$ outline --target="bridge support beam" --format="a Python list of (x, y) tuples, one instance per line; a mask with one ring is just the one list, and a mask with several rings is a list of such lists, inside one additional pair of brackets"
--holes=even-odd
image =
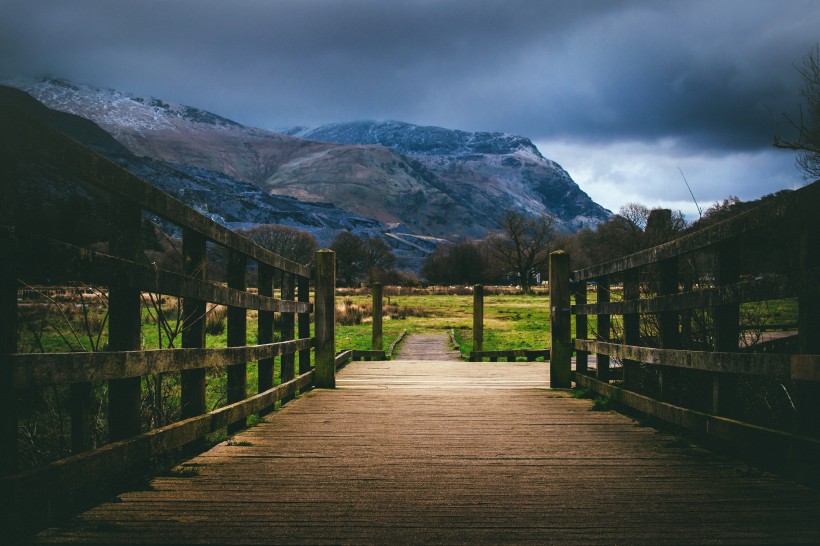
[(315, 385), (320, 388), (335, 388), (335, 283), (336, 275), (335, 252), (325, 249), (317, 252), (315, 256), (315, 379)]
[(550, 297), (551, 354), (550, 363), (550, 380), (551, 388), (571, 388), (571, 362), (572, 350), (570, 307), (570, 289), (569, 285), (570, 269), (570, 255), (563, 251), (557, 251), (550, 254), (549, 281)]

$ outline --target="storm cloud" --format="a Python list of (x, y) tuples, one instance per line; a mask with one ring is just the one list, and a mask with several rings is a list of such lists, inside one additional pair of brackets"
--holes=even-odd
[(469, 130), (502, 131), (524, 135), (537, 142), (546, 155), (560, 162), (593, 198), (614, 209), (629, 196), (651, 205), (677, 203), (693, 211), (679, 168), (706, 202), (735, 194), (747, 199), (801, 183), (789, 153), (771, 150), (775, 114), (797, 112), (801, 82), (795, 66), (818, 40), (820, 5), (813, 0), (574, 1), (496, 0), (245, 0), (226, 2), (191, 0), (137, 2), (6, 0), (0, 25), (0, 75), (49, 75), (198, 106), (250, 125), (271, 129), (361, 119), (390, 119)]

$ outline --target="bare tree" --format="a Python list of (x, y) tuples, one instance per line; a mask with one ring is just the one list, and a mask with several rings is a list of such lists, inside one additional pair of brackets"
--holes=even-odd
[(518, 276), (522, 289), (526, 292), (531, 292), (531, 283), (536, 273), (546, 270), (548, 265), (550, 245), (553, 237), (553, 230), (554, 218), (547, 216), (536, 218), (531, 218), (514, 211), (507, 211), (504, 215), (501, 224), (503, 231), (489, 236), (489, 242), (494, 256)]
[(238, 232), (264, 248), (295, 262), (306, 265), (312, 263), (315, 252), (319, 249), (319, 245), (315, 238), (309, 233), (289, 226), (276, 224), (261, 224)]
[(804, 57), (802, 66), (797, 68), (803, 80), (803, 85), (800, 93), (806, 100), (807, 104), (805, 111), (801, 105), (800, 118), (796, 120), (783, 113), (782, 117), (797, 133), (797, 137), (793, 139), (786, 139), (781, 134), (779, 122), (774, 139), (774, 147), (793, 150), (799, 152), (796, 161), (798, 166), (803, 172), (806, 178), (820, 178), (820, 44), (816, 44)]

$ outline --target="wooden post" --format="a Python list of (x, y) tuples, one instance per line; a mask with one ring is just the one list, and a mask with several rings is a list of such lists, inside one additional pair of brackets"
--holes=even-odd
[(16, 220), (16, 200), (18, 180), (16, 155), (13, 150), (13, 144), (16, 134), (9, 130), (4, 130), (0, 143), (0, 189), (4, 198), (0, 201), (0, 223), (10, 229), (0, 234), (0, 253), (4, 262), (0, 270), (0, 475), (14, 473), (17, 469), (17, 446), (18, 408), (16, 398), (17, 394), (13, 384), (13, 367), (6, 355), (17, 352), (17, 274), (16, 269), (17, 255), (16, 244), (11, 229)]
[[(815, 284), (809, 281), (807, 272), (820, 266), (820, 222), (815, 215), (801, 230), (799, 245), (799, 266), (803, 279), (798, 299), (798, 354), (820, 354), (820, 297)], [(798, 397), (799, 425), (802, 433), (816, 436), (820, 435), (820, 385), (816, 382), (800, 381), (796, 382)]]
[(320, 388), (335, 388), (335, 282), (336, 278), (335, 263), (335, 252), (325, 249), (317, 252), (315, 256), (315, 339), (316, 344), (315, 353), (315, 385)]
[[(247, 344), (246, 308), (229, 306), (227, 313), (227, 343), (228, 347), (242, 346)], [(228, 404), (241, 401), (246, 397), (247, 363), (242, 363), (227, 366), (227, 398)], [(229, 287), (237, 290), (246, 291), (246, 279), (247, 259), (245, 255), (231, 249), (229, 253), (227, 277)], [(228, 426), (228, 434), (234, 434), (246, 426), (246, 419), (242, 419)]]
[[(601, 313), (597, 313), (597, 333), (598, 339), (605, 342), (609, 341), (611, 320), (609, 314)], [(596, 376), (599, 381), (605, 382), (609, 382), (609, 372), (610, 358), (608, 355), (596, 354)], [(610, 280), (606, 277), (598, 278), (597, 287), (597, 303), (600, 304), (610, 302)]]
[[(637, 313), (623, 314), (623, 345), (629, 345), (636, 346), (640, 344), (640, 315)], [(636, 269), (625, 270), (623, 276), (623, 301), (635, 301), (640, 299), (640, 271)], [(638, 386), (637, 375), (640, 364), (636, 361), (624, 359), (623, 363), (624, 383), (625, 388), (635, 390)]]
[[(740, 307), (738, 303), (729, 304), (716, 306), (713, 311), (713, 322), (714, 350), (720, 352), (737, 352), (739, 348), (740, 324)], [(736, 283), (740, 277), (741, 244), (734, 242), (721, 245), (716, 248), (715, 263), (715, 284), (719, 286)], [(722, 402), (720, 392), (728, 390), (729, 384), (735, 382), (735, 378), (718, 374), (712, 374), (712, 391), (711, 410), (713, 414), (719, 414), (722, 410), (721, 405), (727, 405), (727, 396)]]
[(571, 335), (570, 300), (569, 280), (570, 276), (570, 255), (563, 251), (557, 251), (550, 254), (549, 280), (550, 302), (551, 357), (550, 366), (550, 382), (551, 388), (571, 388), (571, 359), (573, 349)]
[(18, 418), (17, 393), (13, 384), (13, 367), (7, 355), (17, 352), (17, 285), (15, 261), (16, 248), (11, 233), (3, 233), (0, 249), (5, 262), (0, 269), (0, 428), (0, 475), (11, 474), (17, 470), (17, 424)]
[[(274, 342), (274, 322), (275, 313), (272, 311), (264, 311), (260, 310), (258, 313), (258, 326), (257, 341), (260, 345)], [(258, 392), (262, 393), (274, 387), (274, 358), (263, 358), (258, 361)], [(259, 296), (273, 297), (274, 287), (274, 269), (272, 266), (259, 262), (257, 272), (258, 286)], [(269, 411), (264, 411), (259, 414), (269, 413)]]
[[(311, 329), (310, 324), (310, 311), (298, 314), (298, 338), (303, 339), (310, 338)], [(310, 299), (310, 279), (307, 277), (298, 277), (298, 301), (304, 303), (309, 303)], [(299, 374), (301, 375), (310, 371), (311, 365), (311, 352), (309, 348), (299, 351)]]
[[(294, 340), (294, 314), (290, 312), (284, 312), (280, 314), (280, 338), (282, 342)], [(283, 354), (281, 358), (280, 379), (283, 384), (295, 378), (295, 353)], [(282, 272), (281, 296), (283, 301), (293, 301), (296, 299), (295, 294), (295, 279), (293, 274)], [(285, 403), (291, 400), (295, 397), (291, 395), (283, 398), (281, 402)]]
[[(206, 368), (201, 368), (181, 371), (181, 418), (186, 419), (207, 413), (206, 400)], [(192, 298), (184, 298), (182, 304), (184, 327), (182, 333), (182, 348), (202, 348), (206, 346), (206, 326), (207, 303), (203, 300)], [(182, 248), (183, 254), (183, 271), (186, 276), (202, 280), (206, 280), (207, 258), (206, 240), (204, 236), (188, 228), (184, 228)]]
[(374, 283), (372, 287), (372, 349), (375, 351), (383, 351), (383, 332), (382, 328), (383, 310), (383, 287), (382, 283)]
[[(659, 314), (659, 325), (660, 347), (666, 349), (676, 349), (680, 347), (679, 317), (678, 312), (672, 311), (668, 311)], [(672, 258), (659, 262), (659, 295), (666, 295), (673, 294), (678, 292), (679, 277), (678, 270), (678, 262), (677, 258)], [(663, 379), (664, 372), (663, 367), (659, 367), (658, 371), (659, 381), (659, 398), (662, 402), (665, 398)]]
[[(588, 335), (588, 315), (577, 313), (575, 317), (575, 339), (587, 339)], [(576, 306), (585, 305), (587, 302), (587, 285), (586, 281), (581, 281), (576, 284), (575, 291), (575, 300)], [(588, 369), (588, 352), (576, 350), (576, 364), (575, 368), (577, 373), (586, 373)]]
[[(109, 288), (109, 349), (113, 351), (140, 350), (141, 316), (141, 298), (139, 289), (128, 285), (126, 279), (114, 278)], [(141, 376), (109, 381), (109, 440), (113, 442), (139, 434), (141, 430), (140, 416), (141, 394)], [(141, 254), (141, 209), (136, 205), (112, 196), (110, 208), (113, 231), (110, 244), (111, 252), (116, 256), (137, 262)]]
[[(473, 312), (473, 352), (479, 352), (483, 350), (483, 309), (484, 289), (483, 285), (474, 285)], [(474, 360), (472, 356), (470, 360)]]

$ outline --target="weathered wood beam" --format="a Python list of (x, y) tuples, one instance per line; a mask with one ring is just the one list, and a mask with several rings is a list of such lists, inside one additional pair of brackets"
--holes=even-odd
[(188, 348), (134, 351), (70, 353), (37, 353), (13, 354), (8, 356), (13, 372), (13, 386), (18, 389), (142, 376), (148, 374), (174, 372), (199, 368), (215, 368), (259, 359), (270, 358), (309, 349), (313, 344), (313, 338), (305, 338), (297, 340), (260, 345), (218, 348)]
[(746, 233), (765, 228), (781, 221), (796, 221), (800, 218), (809, 218), (815, 214), (820, 200), (820, 182), (815, 182), (772, 201), (719, 223), (707, 227), (664, 244), (634, 254), (578, 271), (573, 272), (572, 279), (576, 281), (589, 280), (648, 265), (706, 248), (732, 239)]

